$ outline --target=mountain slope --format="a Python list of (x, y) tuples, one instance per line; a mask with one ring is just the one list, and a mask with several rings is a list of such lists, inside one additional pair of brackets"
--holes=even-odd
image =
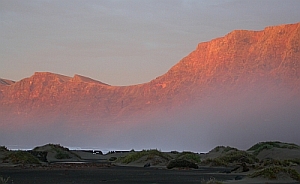
[(0, 86), (3, 85), (10, 85), (14, 83), (15, 83), (15, 82), (11, 80), (3, 79), (0, 78)]
[(199, 84), (205, 84), (213, 82), (226, 82), (233, 85), (240, 78), (244, 78), (249, 82), (253, 77), (258, 75), (266, 77), (274, 77), (284, 80), (298, 80), (300, 73), (299, 59), (300, 55), (299, 51), (300, 29), (300, 24), (293, 24), (291, 25), (287, 25), (268, 27), (262, 31), (234, 31), (223, 37), (215, 39), (209, 42), (200, 43), (195, 51), (194, 51), (182, 60), (176, 65), (165, 75), (160, 80), (165, 81), (179, 82), (186, 81), (195, 81)]
[[(251, 106), (270, 109), (265, 104), (271, 103), (272, 107), (290, 103), (300, 98), (300, 23), (292, 24), (268, 27), (261, 31), (252, 31), (240, 30), (234, 31), (222, 37), (214, 39), (208, 42), (199, 43), (196, 49), (170, 69), (167, 73), (145, 84), (129, 86), (111, 86), (89, 78), (77, 75), (71, 77), (45, 72), (37, 72), (32, 76), (14, 83), (1, 80), (0, 91), (0, 125), (3, 130), (8, 126), (12, 129), (16, 126), (23, 128), (27, 126), (39, 126), (43, 127), (56, 126), (63, 124), (68, 127), (77, 131), (84, 126), (91, 131), (95, 125), (103, 126), (111, 123), (133, 121), (138, 121), (142, 119), (166, 116), (188, 109), (196, 113), (209, 111), (206, 109), (217, 109), (221, 106), (230, 106), (243, 107), (250, 102)], [(245, 108), (249, 113), (256, 110)], [(264, 100), (264, 105), (258, 105)], [(223, 109), (221, 113), (229, 110)]]
[(162, 107), (171, 108), (187, 101), (194, 101), (195, 97), (201, 98), (206, 93), (211, 93), (211, 91), (216, 91), (216, 87), (224, 87), (221, 89), (234, 89), (233, 86), (240, 85), (249, 85), (262, 80), (274, 81), (281, 85), (288, 85), (293, 88), (299, 87), (300, 69), (300, 48), (299, 44), (300, 36), (300, 24), (292, 24), (272, 27), (268, 27), (262, 31), (248, 31), (242, 30), (234, 31), (223, 37), (215, 39), (209, 42), (200, 43), (195, 51), (194, 51), (169, 70), (165, 75), (159, 77), (151, 82), (140, 85), (123, 87), (109, 86), (103, 83), (82, 76), (76, 75), (72, 78), (56, 74), (48, 73), (36, 73), (29, 78), (24, 79), (11, 85), (6, 85), (4, 89), (1, 93), (1, 106), (11, 107), (8, 113), (34, 115), (44, 113), (54, 113), (64, 112), (68, 118), (76, 117), (82, 115), (92, 116), (95, 114), (99, 118), (135, 113), (134, 111), (146, 109), (150, 106), (154, 108)]

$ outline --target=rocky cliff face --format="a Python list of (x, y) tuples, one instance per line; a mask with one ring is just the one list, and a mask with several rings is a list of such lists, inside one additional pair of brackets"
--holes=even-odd
[(31, 122), (42, 122), (46, 120), (52, 122), (62, 121), (67, 122), (80, 122), (89, 120), (100, 124), (106, 122), (119, 121), (125, 118), (152, 114), (157, 111), (165, 112), (192, 104), (201, 104), (204, 98), (215, 94), (222, 95), (229, 94), (233, 96), (243, 93), (247, 94), (249, 89), (257, 90), (258, 85), (261, 90), (269, 89), (274, 90), (289, 89), (289, 95), (300, 97), (300, 23), (268, 27), (261, 31), (236, 30), (223, 37), (199, 44), (196, 49), (174, 66), (165, 74), (147, 83), (138, 85), (121, 87), (117, 86), (111, 86), (89, 78), (77, 75), (71, 77), (50, 73), (37, 72), (32, 76), (16, 82), (0, 79), (0, 118), (2, 127), (13, 122), (24, 124)]
[(242, 80), (246, 83), (253, 81), (258, 77), (270, 78), (280, 80), (284, 80), (284, 82), (295, 81), (299, 79), (300, 72), (299, 61), (300, 24), (287, 25), (268, 27), (262, 31), (250, 31), (240, 30), (234, 31), (223, 37), (212, 40), (212, 41), (199, 44), (196, 50), (183, 59), (169, 71), (166, 75), (162, 76), (161, 80), (165, 81), (181, 83), (184, 81), (189, 81), (201, 85), (206, 85), (215, 82), (220, 82), (229, 86)]

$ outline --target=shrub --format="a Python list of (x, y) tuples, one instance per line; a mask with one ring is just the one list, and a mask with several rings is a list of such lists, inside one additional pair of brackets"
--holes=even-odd
[(142, 157), (147, 155), (148, 157), (155, 156), (155, 155), (160, 157), (166, 160), (172, 159), (170, 157), (170, 156), (157, 150), (158, 149), (155, 149), (151, 150), (143, 150), (139, 152), (133, 152), (124, 157), (120, 159), (121, 162), (127, 164), (137, 160), (141, 158)]
[(219, 146), (215, 147), (212, 151), (218, 152), (222, 150), (223, 149), (222, 153), (224, 153), (228, 152), (232, 150), (235, 151), (239, 151), (237, 150), (239, 149), (228, 146), (224, 147), (226, 146)]
[(117, 157), (111, 157), (110, 156), (109, 161), (113, 161), (117, 160)]
[(0, 151), (9, 151), (6, 146), (0, 146)]
[(227, 163), (222, 160), (216, 158), (214, 159), (209, 158), (207, 159), (203, 161), (202, 160), (202, 164), (212, 164), (214, 166), (228, 166), (228, 163)]
[(233, 148), (233, 147), (228, 146), (224, 148), (223, 153), (225, 153), (231, 151), (238, 151), (238, 149), (237, 148)]
[(266, 150), (271, 149), (275, 146), (268, 144), (266, 144), (261, 146), (260, 147), (252, 153), (255, 155), (257, 155), (262, 151), (266, 149)]
[(221, 150), (219, 149), (224, 149), (226, 147), (224, 146), (219, 146), (215, 147), (212, 151), (220, 152), (219, 151)]
[(56, 159), (69, 159), (72, 157), (69, 155), (74, 155), (76, 157), (81, 158), (78, 154), (71, 152), (70, 151), (68, 148), (64, 147), (59, 144), (49, 144), (53, 150), (57, 153), (55, 156)]
[(200, 163), (201, 161), (200, 157), (197, 153), (189, 152), (183, 152), (177, 155), (179, 156), (175, 157), (178, 159), (185, 159), (195, 163)]
[(297, 145), (292, 143), (284, 143), (277, 141), (269, 141), (265, 142), (261, 142), (256, 144), (247, 150), (250, 151), (254, 151), (253, 153), (254, 155), (258, 155), (262, 150), (266, 149), (270, 149), (274, 147), (277, 148), (281, 148), (296, 149), (300, 149), (300, 146)]
[(263, 146), (268, 145), (274, 146), (274, 145), (278, 147), (279, 147), (279, 143), (281, 143), (276, 141), (277, 142), (275, 142), (270, 141), (266, 142), (260, 142), (254, 145), (247, 150), (250, 151), (254, 151), (258, 149)]
[(238, 150), (240, 151), (235, 151), (227, 153), (223, 156), (218, 157), (214, 159), (208, 159), (203, 162), (204, 163), (206, 164), (211, 163), (216, 166), (227, 166), (235, 162), (240, 163), (244, 163), (253, 164), (256, 162), (258, 162), (258, 160), (255, 156), (244, 151), (242, 151)]
[(284, 173), (288, 174), (291, 178), (295, 180), (300, 181), (300, 175), (295, 169), (287, 168), (277, 166), (273, 166), (271, 167), (265, 168), (259, 171), (257, 171), (250, 175), (249, 176), (253, 178), (256, 177), (261, 176), (271, 180), (276, 179), (277, 179), (277, 175), (280, 173)]
[(131, 153), (124, 157), (125, 158), (120, 158), (122, 159), (121, 162), (124, 163), (128, 164), (129, 163), (137, 160), (146, 155), (148, 153), (145, 151), (140, 151), (142, 152), (137, 152)]
[(38, 159), (43, 162), (47, 162), (47, 154), (49, 154), (45, 151), (35, 151), (29, 150), (31, 151), (26, 151), (31, 154)]
[(52, 149), (56, 150), (60, 150), (69, 151), (69, 149), (60, 145), (61, 144), (49, 144), (52, 148)]
[(298, 145), (291, 143), (287, 143), (289, 144), (282, 145), (281, 148), (295, 149), (300, 149), (300, 147)]
[(298, 165), (300, 165), (300, 158), (296, 158), (292, 159), (286, 160), (292, 163), (294, 163)]
[(260, 162), (264, 165), (262, 166), (269, 166), (276, 165), (281, 166), (282, 164), (283, 163), (279, 160), (273, 159), (265, 159)]
[(40, 164), (39, 160), (31, 154), (25, 151), (16, 151), (9, 153), (3, 160), (4, 162), (8, 162), (10, 161), (15, 164)]
[(260, 168), (268, 166), (277, 166), (288, 167), (292, 165), (293, 164), (299, 165), (300, 163), (300, 159), (295, 159), (279, 160), (274, 159), (268, 158), (270, 159), (265, 159), (261, 161), (260, 162), (261, 166), (257, 167)]
[(177, 168), (191, 168), (198, 169), (198, 165), (193, 162), (183, 159), (173, 159), (175, 160), (171, 160), (168, 164), (167, 167), (168, 169)]

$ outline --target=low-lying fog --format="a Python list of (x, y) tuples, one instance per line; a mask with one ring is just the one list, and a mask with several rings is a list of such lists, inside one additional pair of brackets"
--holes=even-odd
[(59, 121), (53, 122), (49, 125), (45, 126), (46, 121), (35, 125), (26, 125), (8, 130), (0, 130), (0, 144), (15, 149), (29, 148), (50, 143), (55, 143), (70, 147), (75, 147), (84, 149), (117, 150), (124, 150), (159, 149), (163, 151), (175, 150), (180, 151), (186, 150), (198, 152), (206, 152), (212, 149), (216, 146), (221, 145), (236, 147), (240, 149), (246, 149), (258, 142), (265, 141), (275, 140), (300, 144), (299, 129), (300, 131), (300, 102), (299, 95), (294, 97), (287, 91), (261, 89), (259, 90), (252, 90), (247, 94), (237, 94), (231, 95), (219, 93), (209, 98), (203, 99), (196, 105), (182, 108), (170, 114), (163, 112), (156, 116), (136, 122), (107, 122), (95, 123), (87, 121), (67, 123)]

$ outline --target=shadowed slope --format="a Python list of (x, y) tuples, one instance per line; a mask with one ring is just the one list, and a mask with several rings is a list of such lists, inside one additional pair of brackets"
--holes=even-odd
[(0, 86), (3, 85), (11, 85), (12, 84), (16, 82), (14, 81), (5, 79), (1, 79), (0, 77)]

